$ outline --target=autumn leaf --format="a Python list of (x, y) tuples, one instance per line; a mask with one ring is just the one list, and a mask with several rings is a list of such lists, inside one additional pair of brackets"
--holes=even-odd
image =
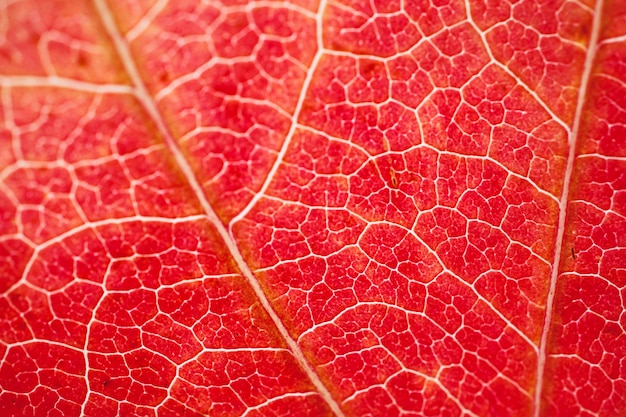
[(618, 417), (626, 414), (626, 2), (614, 0), (381, 0), (203, 1), (181, 0), (0, 0), (0, 416), (301, 416)]

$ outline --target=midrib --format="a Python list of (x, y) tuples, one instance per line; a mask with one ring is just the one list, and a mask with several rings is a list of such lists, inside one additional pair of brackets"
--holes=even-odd
[(593, 16), (592, 30), (585, 58), (572, 127), (568, 143), (569, 149), (563, 184), (563, 192), (560, 199), (558, 224), (549, 290), (546, 302), (546, 313), (538, 351), (537, 373), (534, 396), (534, 412), (533, 417), (541, 417), (541, 404), (548, 350), (548, 341), (552, 320), (557, 280), (560, 272), (559, 268), (565, 235), (570, 186), (574, 167), (576, 147), (580, 134), (580, 129), (585, 101), (591, 75), (597, 47), (603, 6), (603, 0), (597, 0)]
[[(162, 136), (166, 146), (192, 189), (207, 217), (215, 227), (241, 272), (254, 292), (259, 302), (268, 314), (298, 363), (325, 402), (337, 417), (344, 417), (343, 412), (327, 388), (323, 383), (297, 344), (293, 339), (263, 291), (259, 283), (245, 261), (235, 241), (215, 212), (205, 195), (203, 190), (190, 165), (184, 156), (178, 144), (163, 118), (140, 75), (132, 55), (124, 38), (118, 29), (113, 16), (105, 0), (94, 0), (95, 6), (106, 30), (135, 89), (135, 95), (148, 114)], [(322, 2), (318, 11), (318, 19), (321, 19), (324, 2)], [(308, 79), (314, 71), (313, 66), (309, 71)], [(321, 45), (318, 45), (318, 56), (321, 52)], [(301, 94), (305, 94), (306, 88), (305, 84)], [(318, 57), (313, 62), (319, 61)]]

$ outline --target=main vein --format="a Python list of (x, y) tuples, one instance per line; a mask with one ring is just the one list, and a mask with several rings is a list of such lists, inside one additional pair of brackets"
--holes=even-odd
[(573, 124), (569, 141), (569, 149), (564, 177), (564, 188), (559, 204), (559, 213), (557, 234), (548, 295), (546, 302), (546, 313), (539, 348), (537, 367), (537, 377), (534, 396), (534, 417), (539, 417), (541, 413), (541, 399), (544, 382), (546, 364), (548, 353), (548, 341), (552, 321), (556, 287), (560, 269), (559, 269), (565, 234), (567, 211), (570, 187), (576, 154), (576, 147), (580, 132), (585, 101), (597, 48), (601, 19), (603, 0), (596, 0), (592, 30), (588, 46), (579, 88)]
[[(300, 366), (334, 414), (339, 417), (344, 417), (343, 413), (339, 406), (308, 361), (299, 346), (290, 335), (284, 324), (272, 306), (256, 278), (246, 263), (233, 238), (217, 215), (206, 197), (202, 188), (173, 135), (165, 123), (136, 66), (125, 39), (119, 31), (112, 14), (105, 0), (93, 0), (96, 8), (120, 58), (135, 88), (135, 94), (138, 100), (147, 112), (163, 137), (165, 143), (199, 201), (207, 217), (215, 227), (241, 272), (254, 292), (260, 303), (267, 313), (283, 338)], [(322, 12), (324, 2), (322, 2), (318, 11)], [(323, 46), (319, 44), (318, 51)], [(318, 15), (320, 20), (322, 15)]]

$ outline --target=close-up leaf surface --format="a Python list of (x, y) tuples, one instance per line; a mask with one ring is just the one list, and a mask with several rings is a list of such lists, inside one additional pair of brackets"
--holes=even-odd
[(618, 417), (626, 415), (626, 2), (618, 0), (286, 0), (44, 0), (0, 0), (0, 415), (20, 417), (330, 416), (341, 417)]

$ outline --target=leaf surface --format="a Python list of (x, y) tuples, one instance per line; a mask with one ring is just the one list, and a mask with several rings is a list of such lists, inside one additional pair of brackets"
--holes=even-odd
[(0, 412), (12, 416), (530, 416), (619, 416), (626, 413), (626, 294), (626, 7), (620, 1), (349, 1), (109, 1), (0, 1)]

